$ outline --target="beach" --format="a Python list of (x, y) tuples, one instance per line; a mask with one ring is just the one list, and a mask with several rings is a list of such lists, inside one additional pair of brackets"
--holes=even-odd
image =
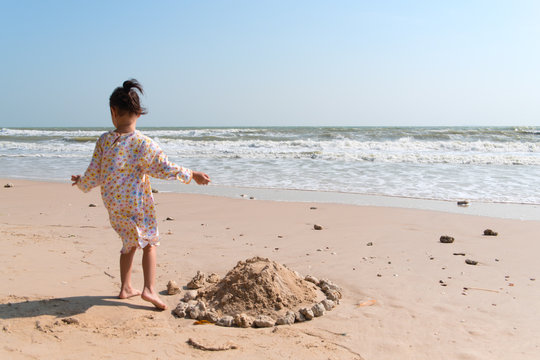
[[(263, 200), (246, 192), (229, 197), (203, 194), (154, 193), (162, 242), (158, 250), (157, 287), (169, 309), (161, 312), (139, 298), (121, 300), (116, 298), (119, 290), (118, 256), (122, 243), (110, 226), (98, 189), (85, 194), (65, 183), (2, 179), (0, 184), (13, 183), (13, 187), (0, 189), (0, 229), (2, 237), (0, 301), (1, 359), (76, 359), (94, 358), (167, 359), (171, 358), (202, 359), (468, 359), (537, 359), (540, 352), (540, 323), (538, 319), (540, 291), (537, 260), (539, 221), (536, 207), (527, 210), (532, 221), (519, 216), (491, 217), (468, 213), (474, 206), (446, 211), (430, 209), (321, 202)], [(301, 274), (328, 279), (342, 287), (343, 296), (339, 305), (321, 317), (306, 322), (261, 329), (226, 328), (213, 325), (194, 325), (194, 320), (175, 317), (172, 312), (183, 294), (166, 295), (166, 283), (172, 279), (183, 287), (199, 271), (223, 275), (240, 261), (254, 256), (269, 258)], [(210, 346), (233, 344), (237, 348), (221, 351), (203, 351), (188, 344), (189, 339)], [(134, 286), (143, 287), (140, 251), (136, 256), (133, 273)], [(456, 241), (448, 244), (438, 241), (442, 235), (452, 236)], [(487, 228), (496, 231), (498, 236), (482, 235)], [(322, 225), (322, 230), (314, 230), (314, 224)], [(475, 260), (477, 265), (467, 264), (465, 260)]]

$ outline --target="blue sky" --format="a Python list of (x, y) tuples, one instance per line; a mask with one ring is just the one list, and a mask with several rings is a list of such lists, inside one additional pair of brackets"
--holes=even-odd
[(139, 126), (293, 126), (301, 125), (386, 126), (540, 125), (540, 2), (536, 1), (263, 1), (12, 1), (0, 0), (0, 96), (2, 103), (0, 127), (29, 126), (110, 126), (108, 98), (113, 89), (128, 78), (134, 77), (142, 83), (146, 91), (143, 102), (150, 112), (139, 121)]

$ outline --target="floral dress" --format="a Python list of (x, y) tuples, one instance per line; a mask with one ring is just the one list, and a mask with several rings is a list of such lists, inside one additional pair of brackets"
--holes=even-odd
[(149, 179), (149, 175), (156, 178), (172, 180), (177, 179), (187, 184), (192, 180), (192, 171), (170, 162), (157, 143), (148, 137), (136, 130), (132, 133), (122, 134), (111, 131), (103, 134), (97, 141), (91, 162), (85, 173), (77, 184), (82, 191), (88, 192), (93, 188), (101, 185), (101, 193), (104, 204), (108, 211), (111, 225), (121, 238), (123, 242), (122, 253), (128, 252), (135, 247), (143, 248), (148, 245), (159, 245), (159, 234), (157, 226), (153, 196)]

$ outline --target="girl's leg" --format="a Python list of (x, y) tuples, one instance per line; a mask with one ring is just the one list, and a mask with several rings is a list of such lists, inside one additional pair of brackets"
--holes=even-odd
[(131, 283), (131, 272), (133, 260), (136, 251), (136, 247), (133, 247), (129, 252), (120, 255), (120, 266), (121, 286), (121, 290), (118, 296), (120, 299), (124, 299), (139, 295), (142, 293), (137, 290), (132, 288)]
[(162, 302), (155, 290), (156, 257), (156, 251), (155, 246), (148, 245), (143, 248), (143, 257), (142, 262), (144, 277), (144, 288), (141, 297), (145, 300), (150, 302), (157, 308), (163, 310), (167, 308), (166, 304)]

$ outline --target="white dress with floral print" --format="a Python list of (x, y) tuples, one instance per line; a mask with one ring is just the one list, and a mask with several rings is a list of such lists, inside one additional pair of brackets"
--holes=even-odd
[(123, 242), (122, 253), (128, 252), (134, 247), (143, 248), (148, 245), (159, 245), (159, 235), (155, 212), (154, 201), (149, 180), (149, 176), (162, 179), (179, 180), (187, 184), (192, 180), (192, 171), (170, 162), (157, 143), (148, 137), (136, 130), (132, 133), (122, 134), (111, 131), (103, 134), (97, 142), (91, 162), (85, 173), (77, 184), (82, 191), (87, 192), (96, 186), (101, 186), (101, 193), (104, 204), (108, 211), (111, 225), (121, 238)]

